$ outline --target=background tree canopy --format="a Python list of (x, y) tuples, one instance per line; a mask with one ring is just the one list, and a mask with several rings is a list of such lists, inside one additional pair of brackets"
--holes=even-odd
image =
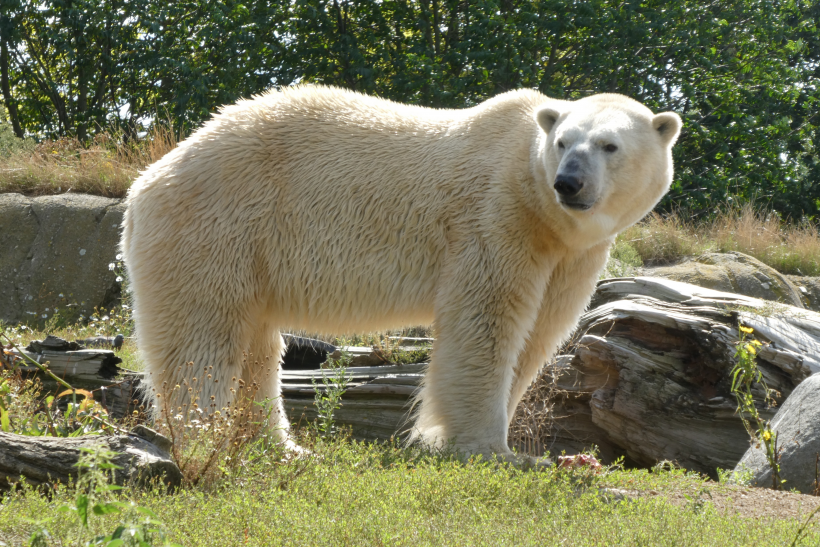
[(676, 183), (661, 208), (683, 207), (696, 213), (707, 213), (727, 200), (756, 201), (796, 220), (820, 216), (820, 164), (815, 147), (820, 121), (820, 3), (813, 0), (682, 0), (536, 0), (532, 1), (434, 0), (207, 0), (4, 0), (0, 5), (0, 69), (3, 102), (14, 134), (41, 138), (74, 135), (83, 140), (115, 125), (133, 139), (147, 124), (169, 121), (182, 134), (188, 133), (221, 105), (275, 86), (314, 82), (337, 85), (400, 101), (438, 107), (467, 107), (511, 88), (535, 88), (551, 96), (572, 99), (599, 92), (619, 92), (640, 100), (656, 111), (673, 110), (684, 116), (685, 129), (676, 154)]

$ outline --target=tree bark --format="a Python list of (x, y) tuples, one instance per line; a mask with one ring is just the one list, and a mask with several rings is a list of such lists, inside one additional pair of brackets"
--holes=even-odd
[[(731, 389), (739, 324), (755, 329), (749, 337), (763, 342), (757, 353), (757, 365), (769, 387), (778, 391), (777, 403), (784, 401), (799, 383), (820, 368), (820, 314), (795, 307), (654, 278), (631, 278), (601, 281), (590, 309), (581, 319), (570, 354), (556, 360), (555, 366), (563, 373), (557, 384), (565, 392), (554, 408), (555, 421), (544, 446), (554, 452), (576, 452), (597, 444), (605, 461), (625, 456), (627, 463), (645, 467), (663, 460), (673, 460), (683, 467), (716, 476), (716, 468), (732, 469), (749, 447), (749, 438), (736, 411), (738, 405)], [(764, 406), (764, 395), (758, 384), (754, 393), (760, 415), (770, 420), (777, 409)]]
[(142, 426), (138, 426), (127, 435), (109, 436), (86, 436), (70, 438), (52, 437), (36, 437), (0, 432), (0, 490), (8, 490), (23, 476), (30, 485), (53, 485), (58, 482), (65, 484), (77, 477), (77, 465), (82, 449), (106, 449), (117, 453), (111, 462), (121, 468), (114, 471), (113, 481), (118, 484), (141, 483), (157, 478), (170, 487), (178, 486), (182, 479), (181, 473), (168, 454), (169, 440)]
[(11, 94), (9, 78), (9, 56), (7, 38), (3, 35), (0, 39), (0, 88), (2, 88), (3, 98), (4, 102), (9, 114), (9, 118), (14, 132), (17, 137), (22, 139), (25, 136), (20, 124), (16, 103)]

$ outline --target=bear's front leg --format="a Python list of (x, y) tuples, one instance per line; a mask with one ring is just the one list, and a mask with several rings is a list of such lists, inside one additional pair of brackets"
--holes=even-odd
[(461, 253), (445, 266), (436, 304), (435, 319), (436, 338), (429, 367), (420, 394), (420, 403), (413, 437), (432, 447), (442, 447), (452, 443), (454, 448), (468, 454), (497, 455), (509, 460), (514, 459), (507, 442), (509, 417), (507, 407), (518, 355), (534, 322), (549, 272), (547, 268), (530, 260), (520, 260), (500, 252), (495, 252), (482, 241), (476, 240), (461, 249)]

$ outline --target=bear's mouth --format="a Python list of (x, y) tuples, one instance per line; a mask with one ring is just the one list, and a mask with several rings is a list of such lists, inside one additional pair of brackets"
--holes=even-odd
[(581, 211), (585, 211), (591, 209), (594, 204), (591, 204), (583, 202), (576, 202), (564, 200), (559, 201), (563, 206), (573, 210)]

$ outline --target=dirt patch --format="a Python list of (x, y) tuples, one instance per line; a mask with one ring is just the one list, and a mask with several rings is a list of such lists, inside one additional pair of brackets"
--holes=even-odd
[[(615, 499), (663, 496), (676, 506), (711, 505), (721, 512), (735, 514), (747, 518), (804, 519), (820, 505), (820, 497), (796, 493), (760, 488), (721, 485), (707, 482), (698, 490), (690, 492), (671, 492), (655, 490), (641, 491), (633, 490), (605, 489), (603, 493)], [(816, 518), (820, 519), (820, 512)]]

